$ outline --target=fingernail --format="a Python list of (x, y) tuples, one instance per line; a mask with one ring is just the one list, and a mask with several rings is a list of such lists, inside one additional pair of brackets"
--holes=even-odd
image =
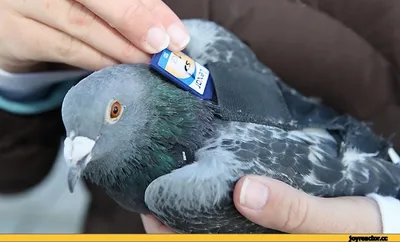
[(164, 30), (160, 28), (156, 27), (151, 27), (148, 32), (147, 37), (147, 41), (149, 45), (153, 48), (155, 52), (159, 52), (168, 47), (170, 42), (170, 38)]
[(257, 181), (252, 179), (246, 178), (243, 183), (240, 193), (240, 204), (243, 206), (248, 208), (252, 210), (259, 210), (264, 207), (267, 201), (268, 197), (268, 190), (267, 186)]
[(188, 44), (190, 40), (190, 36), (181, 28), (176, 25), (173, 25), (168, 28), (167, 32), (171, 39), (171, 41), (173, 44), (179, 48), (183, 48), (184, 47)]

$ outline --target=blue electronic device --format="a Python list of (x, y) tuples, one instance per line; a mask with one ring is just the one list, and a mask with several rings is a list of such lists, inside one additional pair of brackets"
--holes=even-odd
[(213, 82), (212, 78), (208, 69), (196, 62), (191, 58), (181, 52), (173, 52), (167, 49), (164, 50), (154, 55), (153, 56), (150, 63), (151, 67), (163, 75), (183, 89), (192, 93), (202, 99), (212, 99), (213, 95)]

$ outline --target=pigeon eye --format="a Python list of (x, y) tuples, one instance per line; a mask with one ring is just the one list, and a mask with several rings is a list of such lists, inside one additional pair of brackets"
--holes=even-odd
[(120, 118), (122, 113), (124, 110), (124, 106), (118, 101), (114, 99), (113, 99), (109, 102), (105, 116), (105, 122), (108, 123), (112, 124), (117, 122)]
[(110, 118), (114, 119), (118, 117), (121, 113), (121, 108), (122, 108), (120, 103), (118, 101), (114, 101), (111, 106), (110, 113)]

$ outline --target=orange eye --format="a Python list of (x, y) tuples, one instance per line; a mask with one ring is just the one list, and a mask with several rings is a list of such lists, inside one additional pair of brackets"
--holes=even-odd
[(110, 118), (114, 119), (118, 117), (121, 114), (122, 108), (121, 104), (117, 101), (116, 101), (111, 105), (110, 114)]

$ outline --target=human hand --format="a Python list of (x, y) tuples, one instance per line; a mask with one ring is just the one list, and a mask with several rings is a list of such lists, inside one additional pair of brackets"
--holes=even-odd
[(258, 176), (251, 175), (241, 178), (235, 186), (234, 195), (234, 203), (239, 212), (253, 222), (262, 226), (272, 229), (288, 233), (383, 233), (380, 211), (378, 205), (374, 200), (366, 197), (351, 196), (347, 197), (325, 198), (311, 196), (284, 183), (274, 179)]
[(31, 67), (40, 62), (58, 62), (90, 70), (96, 70), (117, 63), (137, 63), (148, 62), (150, 58), (149, 54), (156, 53), (167, 47), (174, 51), (182, 50), (189, 43), (189, 36), (181, 21), (161, 0), (98, 0), (1, 0), (0, 5), (0, 56), (0, 68), (14, 72), (21, 72), (28, 71)]
[[(314, 197), (296, 189), (280, 181), (269, 178), (258, 176), (250, 175), (242, 178), (237, 182), (234, 191), (234, 202), (236, 207), (240, 213), (255, 223), (268, 228), (288, 233), (382, 233), (382, 225), (379, 208), (374, 200), (366, 197), (346, 197), (328, 198)], [(174, 233), (153, 216), (141, 216), (147, 233)]]

